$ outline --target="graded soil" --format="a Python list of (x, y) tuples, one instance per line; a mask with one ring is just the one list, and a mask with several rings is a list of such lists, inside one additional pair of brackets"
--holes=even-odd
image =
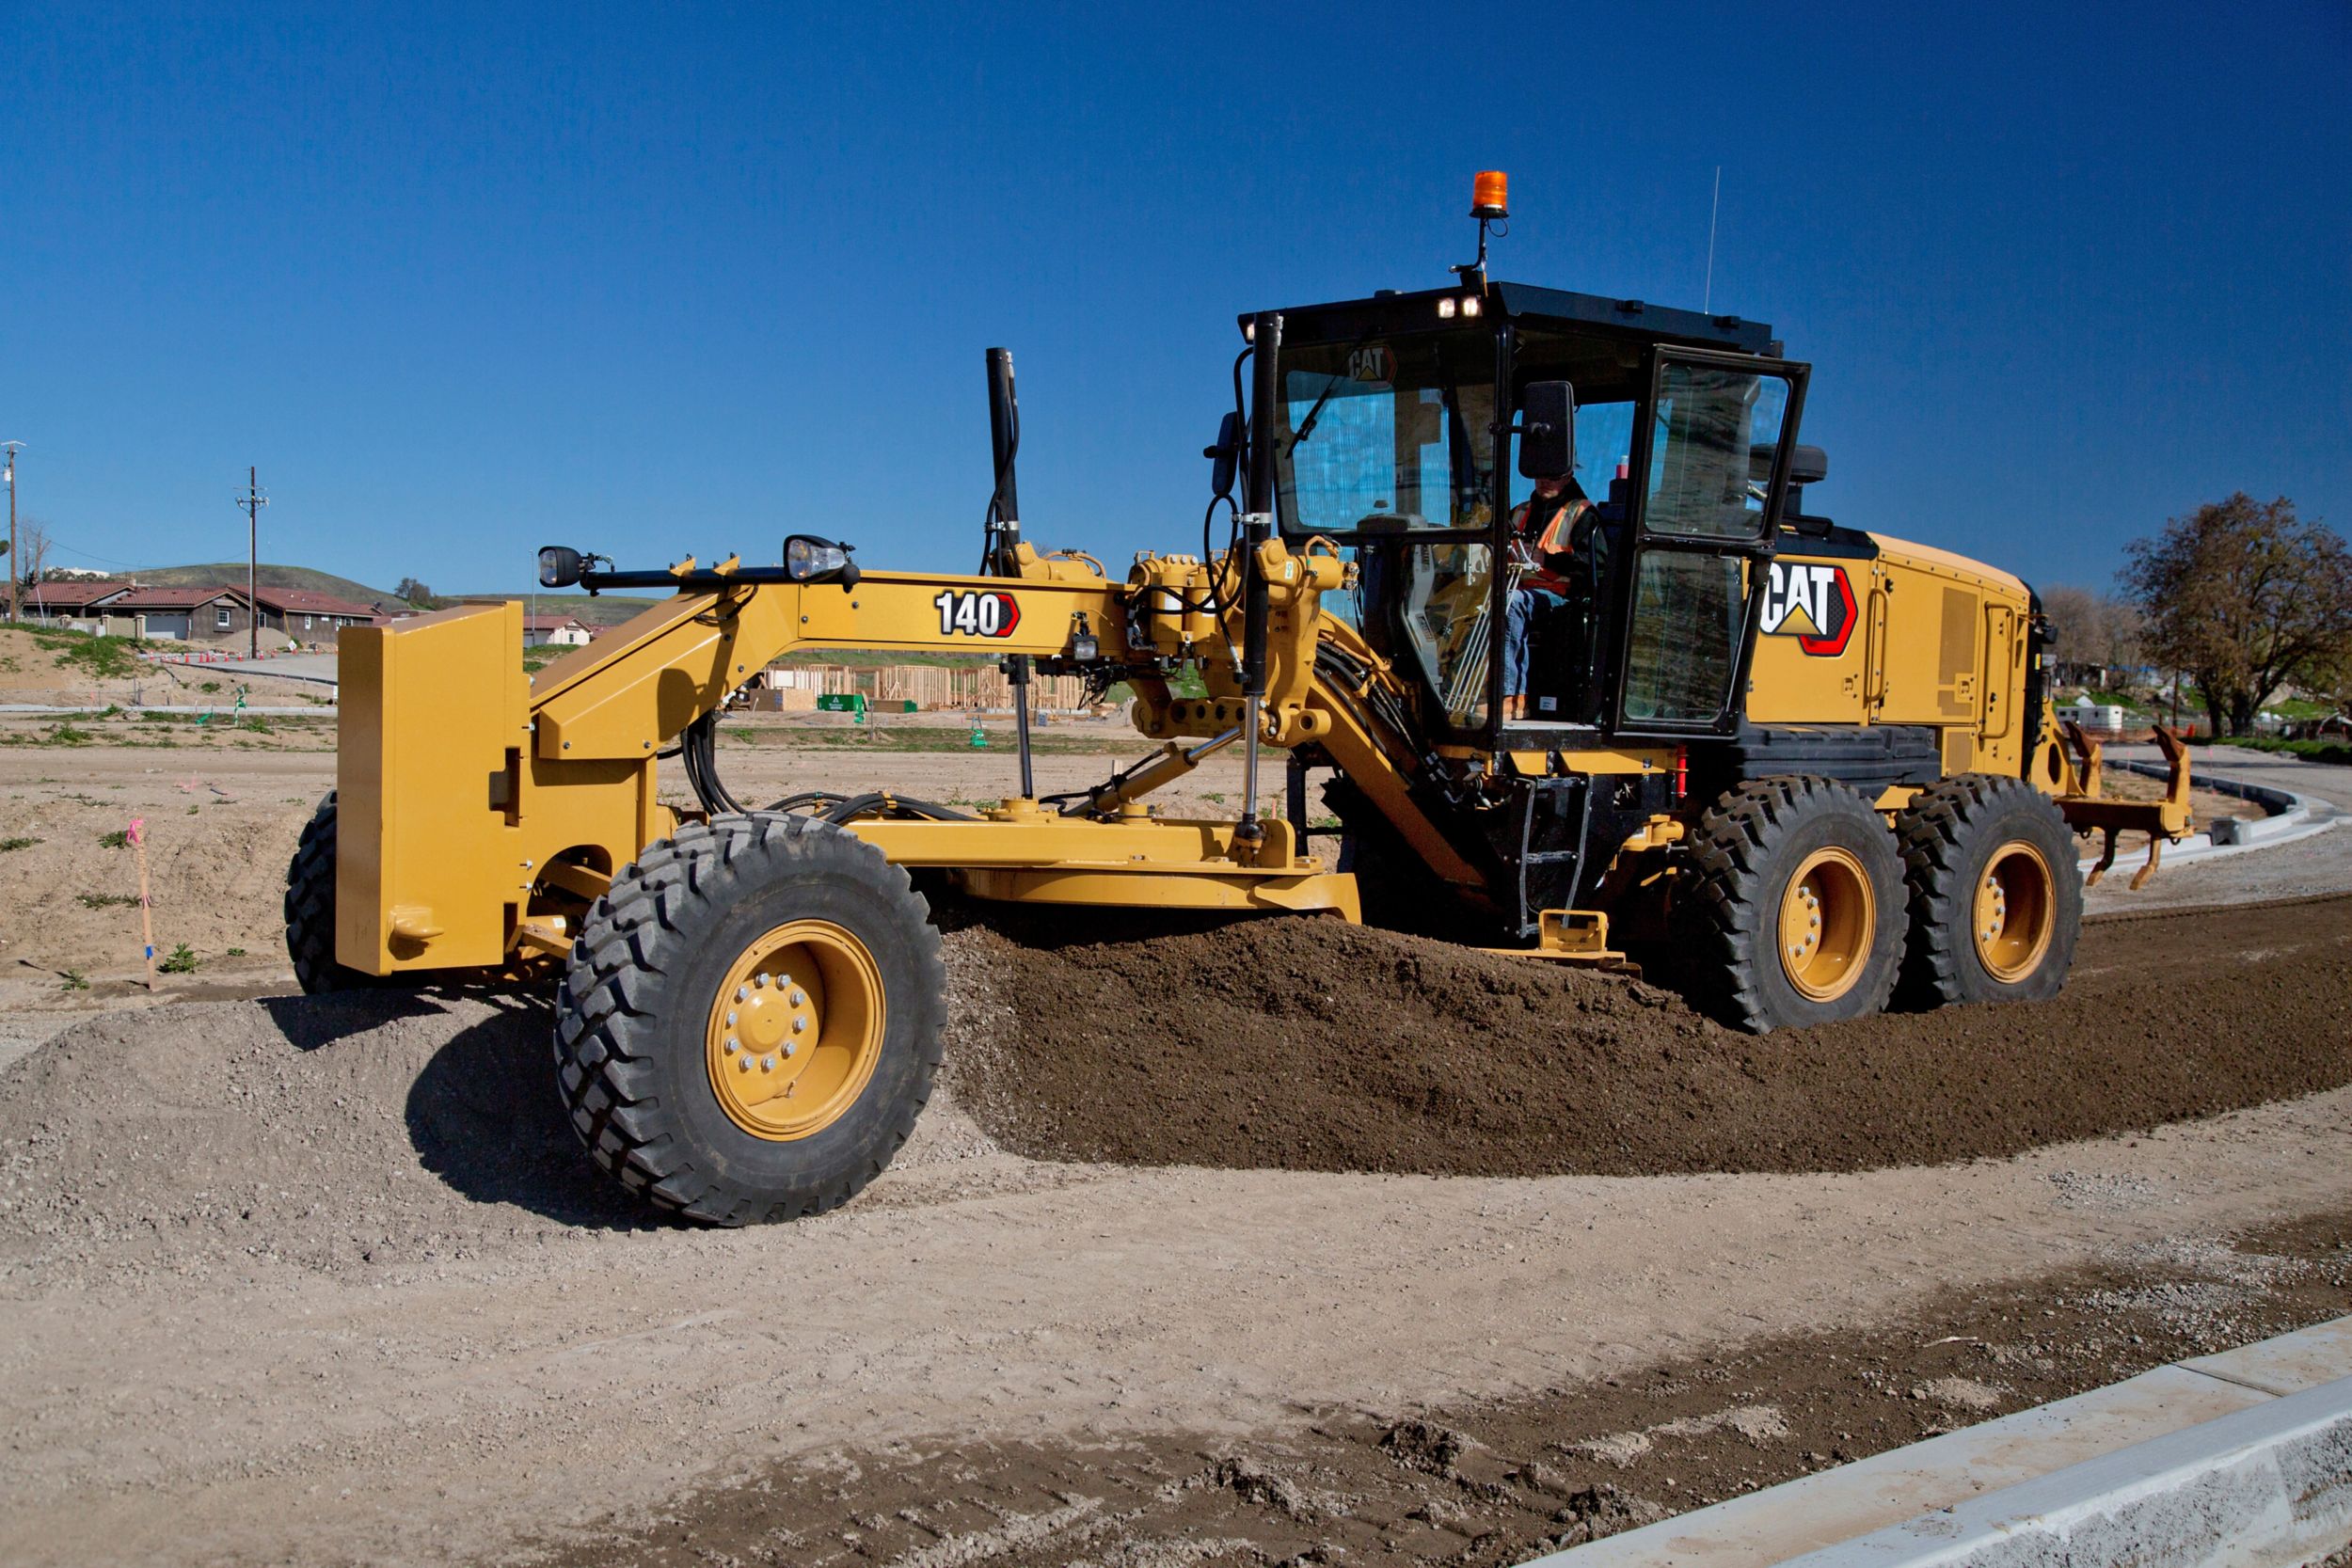
[(1028, 919), (1015, 932), (965, 932), (1010, 1023), (963, 1065), (962, 1096), (982, 1125), (1011, 1149), (1038, 1158), (1250, 1168), (1500, 1176), (1846, 1171), (2010, 1154), (2042, 1144), (2199, 1117), (2352, 1082), (2352, 898), (2338, 896), (2090, 922), (2066, 991), (2050, 1004), (1897, 1013), (1826, 1028), (1752, 1037), (1717, 1026), (1665, 990), (1625, 979), (1318, 920), (1257, 920), (1169, 934)]
[(1430, 1564), (1502, 1568), (1909, 1443), (2336, 1316), (2352, 1307), (2352, 1213), (2334, 1212), (2221, 1237), (2133, 1246), (2097, 1263), (1973, 1291), (1942, 1291), (1899, 1321), (1865, 1330), (1790, 1335), (1506, 1400), (1462, 1401), (1426, 1410), (1324, 1409), (1256, 1434), (1154, 1432), (1117, 1441), (925, 1441), (764, 1469), (733, 1483), (674, 1500), (656, 1520), (631, 1519), (547, 1543), (552, 1568), (695, 1568), (707, 1563), (1073, 1568), (1099, 1564)]

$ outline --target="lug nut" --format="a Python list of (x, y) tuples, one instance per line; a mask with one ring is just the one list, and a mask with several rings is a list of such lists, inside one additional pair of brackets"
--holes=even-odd
[(791, 992), (788, 1001), (793, 1007), (800, 1007), (806, 1004), (807, 998), (804, 992), (796, 989)]
[(761, 1058), (761, 1070), (765, 1072), (773, 1070), (775, 1063), (774, 1057), (769, 1056)]
[(749, 990), (739, 985), (736, 994), (736, 1000), (739, 1003), (748, 999)]
[(781, 1047), (783, 1055), (788, 1058), (794, 1054), (797, 1049), (796, 1042), (787, 1039)]
[(770, 977), (764, 972), (757, 974), (755, 978), (755, 985), (764, 989), (770, 982)]
[(792, 1026), (795, 1032), (804, 1032), (808, 1025), (809, 1020), (804, 1016), (795, 1016)]
[(724, 1051), (732, 1053), (739, 1049), (739, 1042), (735, 1037), (729, 1037), (724, 1040)]
[(727, 1013), (725, 1021), (726, 1026), (731, 1028), (735, 1026), (738, 1021), (738, 1015), (735, 1011), (731, 1010)]

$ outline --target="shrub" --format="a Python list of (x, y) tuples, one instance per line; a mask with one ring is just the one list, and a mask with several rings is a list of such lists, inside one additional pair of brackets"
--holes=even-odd
[(191, 947), (186, 942), (175, 945), (170, 954), (157, 964), (159, 972), (168, 974), (192, 974), (198, 969), (199, 961)]
[(36, 846), (42, 841), (36, 838), (25, 836), (12, 836), (0, 840), (0, 852), (13, 851)]
[(99, 841), (103, 847), (119, 848), (128, 847), (128, 830), (115, 830), (101, 836)]
[(86, 908), (93, 910), (116, 907), (135, 907), (138, 901), (135, 895), (94, 894), (84, 893), (77, 895), (77, 900)]
[(2217, 743), (2264, 752), (2294, 755), (2312, 762), (2342, 766), (2352, 766), (2352, 742), (2316, 739), (2293, 740), (2271, 737), (2225, 737)]
[(61, 668), (79, 668), (94, 678), (124, 678), (137, 673), (141, 666), (135, 655), (141, 644), (132, 639), (74, 633), (53, 633), (44, 637), (41, 644), (56, 654), (56, 664)]

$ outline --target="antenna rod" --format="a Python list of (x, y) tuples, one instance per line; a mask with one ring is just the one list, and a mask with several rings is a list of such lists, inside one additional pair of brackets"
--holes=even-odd
[(1712, 263), (1715, 251), (1717, 218), (1720, 202), (1721, 166), (1716, 166), (1714, 175), (1714, 191), (1710, 205), (1709, 233), (1705, 285), (1703, 292), (1703, 313), (1711, 313), (1711, 278)]

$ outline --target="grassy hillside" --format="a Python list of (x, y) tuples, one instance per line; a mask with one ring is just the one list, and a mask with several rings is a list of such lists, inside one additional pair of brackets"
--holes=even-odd
[(516, 598), (526, 602), (538, 614), (569, 614), (589, 626), (617, 625), (629, 619), (660, 601), (653, 597), (618, 594), (588, 595), (583, 593), (538, 591), (503, 594), (465, 594), (443, 595), (444, 604), (495, 603)]
[[(402, 602), (389, 590), (376, 588), (312, 568), (260, 562), (254, 574), (260, 586), (326, 593), (362, 605), (381, 603), (389, 610)], [(196, 587), (220, 585), (241, 587), (246, 583), (246, 566), (243, 562), (142, 569), (134, 574), (142, 585)]]

